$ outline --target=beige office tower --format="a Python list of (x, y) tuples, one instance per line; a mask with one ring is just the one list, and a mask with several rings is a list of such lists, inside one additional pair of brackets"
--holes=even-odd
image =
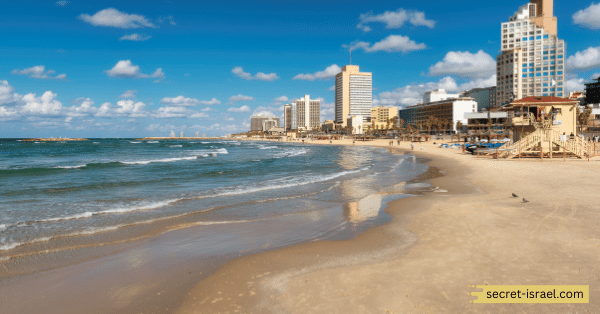
[(378, 128), (391, 126), (391, 119), (398, 116), (399, 111), (398, 108), (392, 107), (387, 107), (379, 106), (371, 108), (371, 125), (376, 125)]
[(565, 88), (566, 66), (565, 62), (566, 48), (565, 42), (557, 38), (557, 19), (553, 15), (553, 0), (531, 0), (531, 2), (520, 7), (507, 22), (501, 24), (501, 54), (497, 56), (497, 77), (496, 104), (501, 105), (529, 96), (550, 96), (563, 97), (567, 94)]
[(288, 105), (284, 105), (284, 124), (283, 126), (286, 131), (287, 131), (291, 130), (292, 122), (292, 105), (290, 104), (286, 104)]
[(296, 123), (295, 127), (298, 129), (311, 130), (316, 127), (320, 127), (320, 100), (311, 100), (309, 95), (306, 95), (302, 98), (298, 99), (294, 101), (296, 109)]
[(362, 116), (365, 123), (371, 118), (372, 96), (372, 73), (359, 72), (359, 66), (353, 65), (348, 65), (343, 67), (341, 72), (336, 75), (335, 84), (335, 120), (336, 124), (340, 124), (344, 127), (347, 126), (347, 120), (348, 116)]

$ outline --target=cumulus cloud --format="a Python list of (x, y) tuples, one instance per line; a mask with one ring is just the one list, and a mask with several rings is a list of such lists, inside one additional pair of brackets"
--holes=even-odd
[(578, 78), (577, 77), (573, 78), (567, 79), (566, 84), (566, 92), (584, 91), (585, 87), (584, 82), (585, 84), (585, 80), (582, 78)]
[(198, 99), (190, 98), (186, 98), (183, 96), (178, 96), (174, 98), (168, 97), (163, 98), (160, 102), (167, 105), (174, 106), (186, 107), (187, 106), (195, 106), (201, 103)]
[(135, 118), (146, 117), (150, 114), (144, 109), (146, 103), (140, 102), (136, 102), (132, 100), (126, 99), (128, 100), (121, 100), (117, 102), (117, 107), (113, 106), (108, 102), (103, 103), (97, 111), (95, 115), (97, 117), (126, 117)]
[(458, 83), (451, 77), (445, 77), (437, 82), (431, 82), (415, 85), (409, 85), (392, 90), (394, 91), (383, 92), (378, 95), (379, 99), (374, 100), (374, 105), (391, 106), (405, 106), (414, 105), (422, 101), (422, 97), (425, 92), (437, 89), (444, 89), (448, 91), (454, 91), (458, 90)]
[(356, 41), (348, 45), (341, 46), (352, 51), (359, 49), (362, 49), (366, 52), (375, 52), (379, 51), (394, 52), (401, 52), (406, 53), (408, 52), (426, 49), (428, 47), (423, 43), (417, 43), (406, 36), (396, 35), (390, 35), (382, 40), (372, 45), (370, 42)]
[(269, 81), (271, 82), (278, 79), (280, 78), (275, 74), (277, 73), (272, 73), (266, 74), (262, 72), (258, 72), (255, 76), (252, 76), (252, 74), (244, 71), (242, 67), (237, 66), (233, 68), (231, 72), (237, 76), (243, 79), (248, 80), (252, 80)]
[(306, 80), (310, 81), (321, 80), (327, 80), (332, 78), (336, 75), (342, 71), (342, 70), (337, 64), (333, 64), (329, 66), (325, 69), (326, 70), (316, 72), (311, 74), (299, 74), (297, 75), (292, 79), (297, 80)]
[(464, 91), (476, 88), (482, 88), (487, 87), (496, 86), (497, 79), (496, 74), (494, 74), (487, 78), (477, 78), (473, 80), (459, 85), (457, 91)]
[(580, 10), (573, 14), (572, 18), (574, 24), (593, 30), (600, 29), (600, 3), (595, 4), (593, 2), (590, 6), (585, 9)]
[(120, 98), (132, 98), (136, 97), (137, 90), (127, 90), (124, 92), (118, 97)]
[(20, 96), (14, 92), (14, 88), (5, 80), (0, 80), (0, 105), (3, 105), (12, 104), (17, 100), (21, 97)]
[(37, 115), (44, 115), (55, 116), (59, 115), (62, 111), (63, 107), (61, 102), (55, 99), (57, 95), (51, 91), (47, 91), (41, 96), (36, 98), (36, 94), (32, 93), (23, 96), (22, 101), (26, 104), (21, 108), (22, 114)]
[(107, 75), (112, 77), (129, 78), (155, 78), (159, 80), (166, 78), (161, 68), (157, 68), (154, 73), (150, 75), (140, 72), (140, 67), (132, 64), (131, 60), (120, 60), (114, 67), (109, 70), (104, 71)]
[(287, 102), (289, 101), (288, 97), (284, 95), (285, 96), (281, 96), (274, 99), (277, 102)]
[(125, 29), (131, 29), (147, 27), (156, 27), (145, 17), (141, 15), (124, 13), (112, 8), (108, 8), (97, 12), (91, 16), (87, 14), (81, 14), (78, 18), (92, 25), (97, 26), (115, 27)]
[(456, 75), (464, 77), (477, 78), (486, 78), (496, 71), (496, 60), (482, 50), (480, 50), (474, 54), (467, 51), (451, 51), (447, 53), (443, 60), (429, 67), (429, 75), (437, 76), (446, 75)]
[(567, 60), (567, 64), (570, 69), (588, 69), (600, 66), (600, 47), (590, 47), (583, 51), (576, 52), (575, 55), (570, 56)]
[(251, 101), (255, 99), (251, 96), (247, 96), (239, 94), (235, 96), (231, 96), (229, 99), (229, 102), (236, 102), (247, 101)]
[(229, 112), (239, 113), (250, 112), (251, 110), (251, 108), (249, 106), (245, 105), (238, 108), (234, 107), (229, 108), (228, 111)]
[(272, 111), (266, 110), (265, 110), (262, 108), (257, 108), (252, 114), (252, 116), (265, 116), (263, 117), (275, 116), (275, 115)]
[(66, 115), (70, 118), (69, 122), (71, 121), (73, 117), (84, 117), (92, 115), (94, 115), (98, 110), (97, 108), (93, 106), (94, 102), (94, 101), (89, 98), (83, 98), (79, 99), (80, 104), (68, 108)]
[(184, 107), (174, 107), (166, 106), (168, 107), (163, 107), (159, 108), (156, 112), (151, 115), (154, 118), (182, 118), (188, 116), (188, 109)]
[(135, 33), (129, 35), (127, 34), (119, 38), (120, 41), (126, 40), (131, 41), (146, 41), (150, 39), (152, 37), (149, 35)]
[(388, 29), (395, 29), (400, 28), (407, 22), (415, 26), (425, 26), (430, 28), (434, 28), (436, 22), (432, 20), (426, 20), (424, 12), (406, 10), (401, 8), (395, 11), (387, 11), (381, 14), (374, 15), (373, 12), (364, 13), (360, 15), (360, 21), (357, 28), (367, 32), (372, 29), (364, 24), (373, 23), (384, 23)]
[(60, 74), (56, 76), (50, 76), (57, 71), (51, 70), (46, 71), (44, 65), (40, 65), (21, 70), (17, 69), (12, 70), (11, 74), (20, 75), (26, 75), (31, 78), (42, 79), (47, 79), (66, 80), (66, 74)]

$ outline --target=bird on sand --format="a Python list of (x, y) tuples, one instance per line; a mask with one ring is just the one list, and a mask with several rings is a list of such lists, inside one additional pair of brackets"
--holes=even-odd
[(514, 193), (512, 193), (512, 197), (517, 198), (515, 197), (519, 197)]
[(525, 203), (530, 202), (524, 198), (523, 199), (523, 203)]

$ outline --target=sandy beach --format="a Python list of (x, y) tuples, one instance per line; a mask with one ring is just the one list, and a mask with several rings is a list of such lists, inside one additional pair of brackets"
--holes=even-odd
[[(431, 142), (416, 144), (413, 153), (428, 160), (430, 182), (436, 191), (392, 202), (385, 210), (394, 217), (391, 223), (371, 229), (348, 241), (317, 241), (235, 259), (194, 287), (177, 313), (600, 313), (600, 305), (597, 301), (600, 251), (599, 204), (597, 174), (600, 167), (598, 160), (546, 159), (499, 160), (463, 154), (459, 150), (438, 148)], [(590, 285), (590, 304), (473, 304), (470, 285)], [(346, 141), (334, 141), (333, 145), (368, 145), (390, 147), (389, 140), (354, 143)], [(392, 149), (399, 154), (410, 150), (409, 143), (394, 144)], [(329, 144), (329, 141), (307, 141), (307, 144)], [(530, 201), (524, 204), (523, 197)]]

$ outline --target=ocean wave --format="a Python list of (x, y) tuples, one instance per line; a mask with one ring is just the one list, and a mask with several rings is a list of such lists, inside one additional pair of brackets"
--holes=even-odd
[(306, 154), (309, 151), (306, 149), (293, 149), (289, 150), (286, 150), (282, 152), (275, 155), (274, 158), (282, 158), (293, 157)]
[(66, 169), (73, 169), (87, 167), (87, 164), (81, 164), (83, 165), (69, 166), (57, 166), (53, 168)]
[(275, 146), (271, 146), (259, 145), (259, 147), (258, 145), (259, 149), (264, 149), (262, 150), (269, 149), (275, 149), (279, 147)]
[(201, 142), (201, 144), (210, 144), (210, 142)]
[(169, 147), (176, 148), (180, 148), (183, 146), (181, 145), (171, 145)]
[(4, 230), (5, 228), (6, 230), (6, 225), (4, 224), (0, 224), (0, 231)]
[(156, 143), (159, 143), (159, 141), (147, 141), (147, 143), (154, 143), (152, 144)]
[(120, 161), (118, 162), (122, 164), (133, 165), (146, 165), (152, 163), (164, 163), (180, 161), (187, 160), (194, 160), (199, 158), (196, 156), (187, 156), (189, 157), (168, 158), (150, 160), (130, 161)]
[(137, 144), (142, 142), (139, 141), (131, 141), (129, 143)]

